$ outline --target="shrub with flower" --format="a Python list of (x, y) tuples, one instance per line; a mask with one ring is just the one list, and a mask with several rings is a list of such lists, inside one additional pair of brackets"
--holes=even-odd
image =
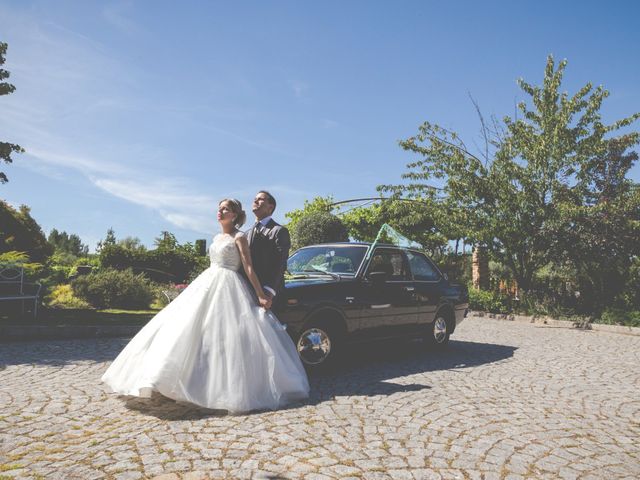
[(189, 284), (183, 283), (181, 284), (177, 284), (169, 285), (165, 287), (160, 290), (161, 294), (159, 298), (161, 306), (165, 306), (176, 298), (182, 291), (188, 287)]

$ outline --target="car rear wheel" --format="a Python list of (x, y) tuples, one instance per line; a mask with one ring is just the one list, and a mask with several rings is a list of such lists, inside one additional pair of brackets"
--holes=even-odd
[(437, 348), (442, 348), (446, 347), (449, 341), (450, 333), (450, 328), (446, 318), (442, 314), (438, 314), (433, 322), (429, 324), (427, 333), (425, 339), (430, 346)]
[(324, 323), (319, 323), (310, 325), (303, 330), (296, 343), (296, 347), (299, 355), (304, 365), (312, 369), (320, 369), (330, 364), (336, 356), (337, 344), (337, 337), (335, 333), (335, 329), (329, 325)]

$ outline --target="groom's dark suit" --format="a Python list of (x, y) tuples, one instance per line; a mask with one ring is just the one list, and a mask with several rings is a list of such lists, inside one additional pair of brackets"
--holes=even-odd
[(268, 286), (276, 292), (275, 304), (279, 299), (280, 294), (284, 287), (284, 272), (286, 269), (289, 252), (291, 244), (290, 237), (288, 230), (271, 219), (263, 227), (259, 222), (248, 232), (247, 237), (250, 248), (254, 270), (262, 286)]

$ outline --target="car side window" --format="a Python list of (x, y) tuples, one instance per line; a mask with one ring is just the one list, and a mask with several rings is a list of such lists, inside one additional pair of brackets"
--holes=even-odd
[(367, 271), (367, 275), (372, 272), (385, 272), (388, 276), (388, 280), (397, 281), (412, 280), (402, 252), (396, 250), (386, 249), (376, 249), (372, 258), (371, 262)]
[(440, 274), (424, 255), (408, 251), (407, 256), (414, 280), (421, 281), (436, 281), (440, 279)]

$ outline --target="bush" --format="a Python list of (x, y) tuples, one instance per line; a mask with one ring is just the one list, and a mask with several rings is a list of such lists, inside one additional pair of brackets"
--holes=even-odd
[[(189, 284), (167, 284), (165, 285), (156, 285), (155, 290), (155, 299), (152, 308), (160, 309), (165, 307), (183, 291)], [(168, 299), (166, 294), (165, 296), (165, 291), (169, 295)]]
[(628, 272), (624, 290), (617, 301), (625, 306), (627, 310), (640, 310), (640, 257), (633, 258), (633, 260)]
[(607, 308), (602, 314), (598, 323), (617, 325), (622, 325), (636, 327), (640, 327), (640, 311), (637, 310), (633, 311), (625, 310), (617, 308)]
[(124, 269), (142, 265), (144, 262), (144, 252), (129, 249), (121, 245), (105, 245), (100, 252), (100, 265), (105, 268)]
[(42, 264), (38, 263), (31, 263), (29, 257), (25, 252), (9, 251), (10, 252), (0, 253), (0, 268), (14, 267), (23, 268), (25, 276), (30, 282), (36, 279), (42, 274), (44, 268)]
[(485, 291), (470, 287), (469, 290), (469, 307), (471, 310), (491, 312), (492, 313), (506, 313), (508, 310), (508, 299), (504, 296), (498, 293), (491, 291)]
[(150, 251), (132, 250), (120, 245), (108, 245), (103, 247), (100, 253), (100, 263), (103, 268), (110, 268), (119, 270), (130, 269), (143, 274), (152, 281), (160, 283), (177, 283), (187, 281), (193, 276), (194, 271), (200, 272), (208, 265), (208, 258), (199, 256), (193, 246), (188, 244), (174, 249), (160, 248)]
[(297, 221), (293, 235), (293, 244), (294, 249), (300, 248), (304, 246), (321, 243), (339, 242), (348, 241), (349, 239), (346, 227), (338, 217), (329, 213), (323, 212), (314, 212), (304, 216)]
[(74, 292), (70, 284), (60, 285), (55, 287), (49, 295), (44, 298), (49, 307), (56, 308), (81, 309), (86, 309), (91, 308), (90, 304), (74, 295)]
[(106, 269), (95, 273), (79, 277), (71, 283), (74, 294), (97, 308), (147, 309), (155, 297), (154, 286), (141, 274), (135, 274), (131, 269), (125, 270)]

